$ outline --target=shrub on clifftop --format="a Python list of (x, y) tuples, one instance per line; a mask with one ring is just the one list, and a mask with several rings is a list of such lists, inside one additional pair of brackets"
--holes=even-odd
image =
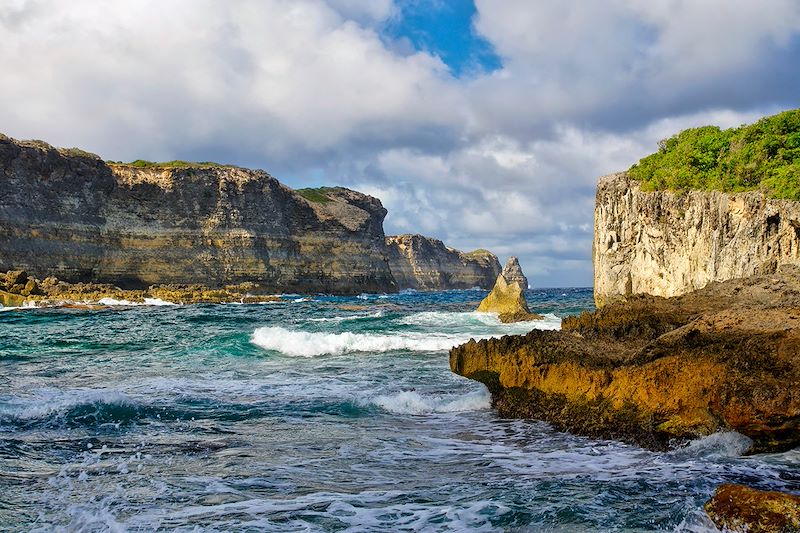
[(773, 198), (800, 200), (800, 110), (791, 110), (772, 116), (763, 118), (754, 124), (723, 130), (714, 126), (707, 126), (685, 130), (659, 143), (659, 151), (642, 159), (629, 170), (631, 177), (642, 182), (642, 190), (677, 190), (696, 189), (735, 192), (760, 189)]

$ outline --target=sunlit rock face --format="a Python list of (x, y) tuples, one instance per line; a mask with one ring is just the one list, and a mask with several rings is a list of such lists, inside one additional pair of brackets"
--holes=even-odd
[(442, 241), (418, 235), (386, 236), (387, 253), (390, 269), (400, 289), (431, 290), (466, 289), (477, 287), (490, 289), (501, 270), (499, 262), (495, 255), (485, 250), (478, 250), (467, 253), (447, 247)]
[(0, 271), (22, 269), (41, 279), (52, 275), (66, 281), (108, 282), (129, 289), (155, 284), (192, 283), (213, 287), (245, 282), (255, 282), (262, 291), (339, 293), (388, 292), (397, 288), (387, 262), (382, 224), (386, 211), (378, 199), (344, 188), (329, 188), (309, 199), (285, 186), (263, 171), (228, 166), (202, 165), (174, 168), (144, 168), (110, 164), (79, 150), (56, 149), (40, 141), (20, 142), (0, 135)]
[(626, 172), (602, 177), (597, 188), (593, 250), (595, 299), (598, 306), (631, 294), (649, 294), (668, 297), (682, 294), (704, 287), (711, 282), (774, 272), (781, 264), (800, 264), (800, 202), (769, 199), (759, 192), (730, 194), (714, 191), (670, 191), (642, 192), (638, 182), (629, 178)]

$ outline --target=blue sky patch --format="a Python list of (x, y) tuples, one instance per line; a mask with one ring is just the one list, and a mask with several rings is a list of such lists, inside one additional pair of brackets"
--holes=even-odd
[(490, 44), (476, 33), (472, 25), (472, 20), (476, 13), (476, 9), (473, 0), (399, 0), (397, 4), (397, 14), (388, 21), (380, 31), (385, 40), (410, 44), (414, 50), (425, 51), (437, 56), (448, 66), (455, 77), (464, 77), (493, 71), (502, 67), (502, 63)]

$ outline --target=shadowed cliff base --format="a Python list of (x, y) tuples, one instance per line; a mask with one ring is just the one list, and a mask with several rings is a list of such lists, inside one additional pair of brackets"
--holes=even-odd
[(633, 297), (591, 313), (563, 319), (561, 331), (533, 331), (526, 335), (470, 342), (450, 350), (450, 365), (453, 372), (485, 383), (501, 416), (533, 418), (548, 421), (557, 428), (592, 437), (616, 439), (654, 449), (662, 449), (721, 430), (734, 430), (753, 439), (752, 452), (784, 450), (800, 445), (800, 269), (787, 267), (772, 275), (714, 283), (694, 293), (670, 299), (648, 296)]

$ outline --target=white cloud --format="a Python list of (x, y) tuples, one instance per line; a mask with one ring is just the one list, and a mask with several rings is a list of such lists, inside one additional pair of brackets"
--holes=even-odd
[(709, 123), (730, 127), (799, 103), (800, 4), (793, 0), (675, 0), (586, 2), (551, 0), (478, 0), (475, 28), (503, 58), (502, 69), (462, 80), (454, 78), (439, 58), (379, 35), (382, 23), (400, 15), (392, 0), (169, 0), (100, 1), (8, 0), (0, 4), (0, 99), (0, 131), (19, 138), (41, 138), (58, 145), (79, 146), (112, 159), (211, 159), (264, 168), (290, 184), (345, 184), (380, 197), (388, 209), (387, 232), (424, 232), (462, 249), (489, 248), (502, 255), (518, 254), (535, 285), (591, 284), (590, 254), (594, 189), (598, 175), (623, 169), (654, 149), (657, 141), (685, 127)]

